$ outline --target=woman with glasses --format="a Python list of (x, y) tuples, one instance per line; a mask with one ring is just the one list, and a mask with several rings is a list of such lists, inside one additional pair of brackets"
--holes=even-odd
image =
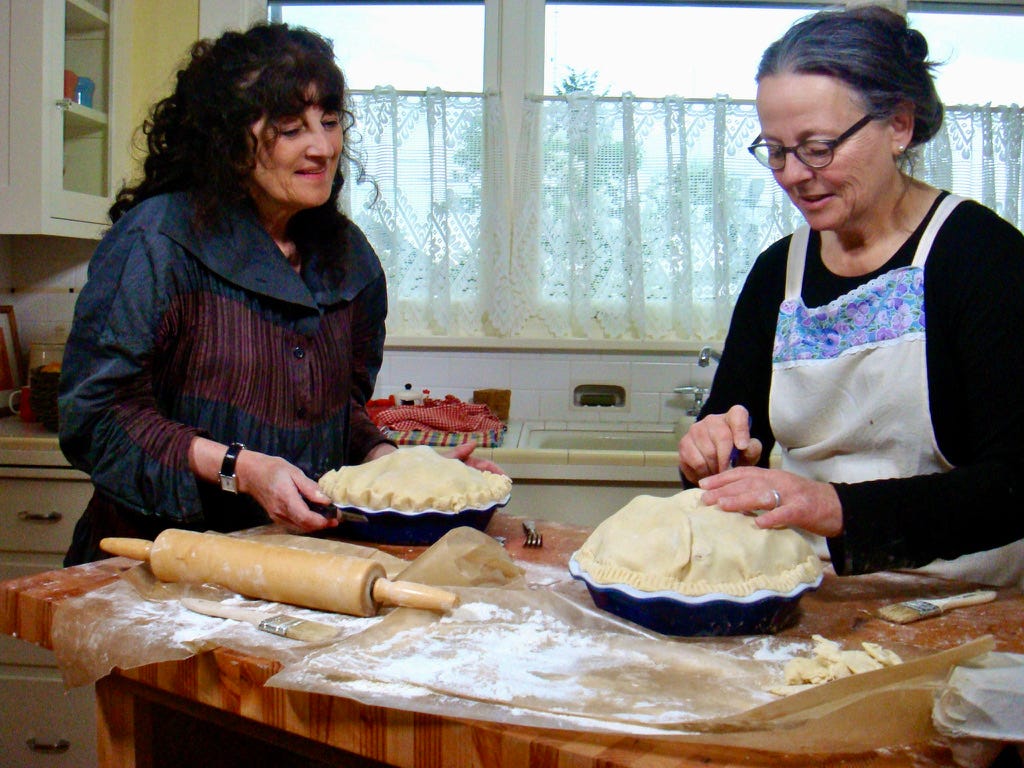
[[(939, 131), (944, 113), (933, 83), (926, 41), (902, 16), (876, 6), (821, 12), (798, 23), (765, 51), (757, 75), (757, 109), (762, 131), (749, 152), (769, 169), (807, 223), (760, 254), (740, 295), (703, 417), (679, 443), (680, 467), (686, 481), (704, 488), (704, 501), (738, 513), (762, 510), (757, 523), (763, 527), (792, 526), (815, 535), (840, 575), (925, 566), (929, 571), (991, 584), (1024, 584), (1021, 437), (1024, 425), (1024, 236), (992, 211), (913, 179), (909, 168), (916, 151)], [(770, 468), (768, 455), (778, 442), (782, 468)]]

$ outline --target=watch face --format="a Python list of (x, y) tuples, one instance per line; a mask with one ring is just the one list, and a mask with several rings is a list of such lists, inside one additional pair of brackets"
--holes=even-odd
[(236, 477), (234, 476), (220, 475), (220, 485), (222, 490), (232, 493), (237, 493)]

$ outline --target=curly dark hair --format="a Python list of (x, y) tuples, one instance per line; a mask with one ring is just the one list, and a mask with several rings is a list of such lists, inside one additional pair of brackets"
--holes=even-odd
[[(121, 189), (108, 213), (113, 223), (138, 203), (158, 194), (181, 191), (188, 192), (199, 228), (213, 226), (224, 207), (249, 200), (246, 181), (255, 167), (257, 140), (250, 127), (265, 116), (270, 124), (280, 118), (297, 115), (312, 104), (341, 115), (344, 156), (350, 159), (347, 140), (355, 119), (347, 105), (344, 76), (335, 61), (331, 42), (307, 29), (280, 24), (259, 23), (245, 32), (230, 31), (215, 40), (203, 39), (193, 44), (187, 64), (177, 72), (175, 92), (155, 104), (142, 127), (147, 147), (142, 179)], [(295, 214), (289, 226), (291, 233), (308, 232), (312, 223), (336, 232), (345, 219), (337, 207), (337, 199), (345, 180), (340, 162), (329, 200), (319, 207)]]
[(928, 59), (928, 43), (920, 32), (909, 27), (904, 17), (883, 7), (868, 5), (842, 10), (823, 10), (796, 23), (764, 52), (756, 76), (758, 83), (764, 77), (783, 72), (829, 75), (845, 83), (861, 97), (868, 112), (875, 118), (891, 117), (907, 102), (913, 105), (915, 120), (911, 148), (924, 144), (938, 132), (943, 120), (944, 109), (935, 89), (933, 74), (936, 63)]

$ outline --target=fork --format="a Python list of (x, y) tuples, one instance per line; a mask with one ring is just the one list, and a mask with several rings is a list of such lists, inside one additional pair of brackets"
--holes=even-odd
[(523, 521), (523, 527), (525, 534), (525, 547), (542, 547), (543, 538), (542, 535), (538, 532), (533, 521)]

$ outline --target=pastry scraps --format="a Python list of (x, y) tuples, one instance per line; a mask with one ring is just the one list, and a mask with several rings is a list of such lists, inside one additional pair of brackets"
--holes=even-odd
[(810, 656), (795, 658), (786, 663), (784, 671), (786, 685), (769, 689), (777, 695), (788, 695), (818, 685), (856, 674), (898, 665), (904, 663), (898, 654), (875, 643), (865, 642), (861, 643), (862, 650), (844, 650), (841, 645), (820, 635), (813, 635), (814, 646)]

